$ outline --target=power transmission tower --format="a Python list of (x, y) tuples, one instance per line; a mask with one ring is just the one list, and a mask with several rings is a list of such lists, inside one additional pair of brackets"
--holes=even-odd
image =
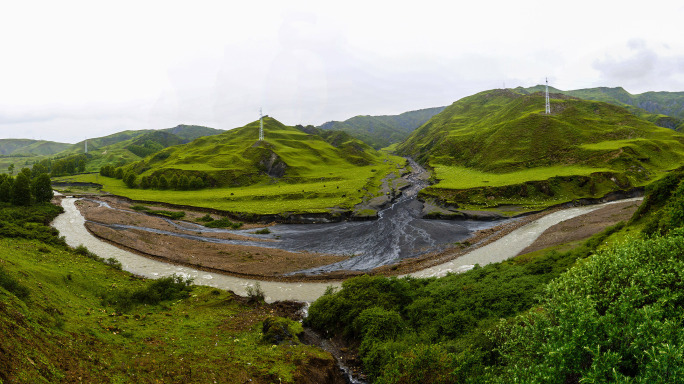
[(550, 103), (548, 85), (548, 78), (546, 78), (546, 83), (545, 102), (545, 112), (547, 115), (551, 113), (550, 107)]
[(259, 141), (264, 141), (263, 124), (263, 117), (262, 110), (260, 107), (260, 124), (259, 137)]

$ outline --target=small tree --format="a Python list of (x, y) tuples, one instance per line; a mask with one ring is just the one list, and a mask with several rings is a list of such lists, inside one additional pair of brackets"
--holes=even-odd
[(182, 175), (179, 180), (178, 183), (178, 189), (182, 190), (186, 190), (189, 189), (190, 183), (189, 179), (187, 175)]
[(150, 179), (150, 188), (154, 189), (158, 189), (159, 187), (159, 178), (156, 176), (152, 176)]
[(118, 169), (117, 167), (114, 173), (114, 177), (118, 179), (123, 179), (124, 175), (123, 170), (120, 166)]
[(54, 195), (51, 183), (50, 177), (45, 173), (40, 173), (33, 181), (31, 186), (32, 186), (33, 195), (37, 203), (48, 202), (52, 199)]
[(149, 176), (144, 176), (141, 178), (140, 187), (143, 189), (148, 189), (150, 186), (150, 180)]
[(179, 181), (178, 177), (174, 174), (168, 180), (169, 188), (172, 189), (180, 189), (179, 186)]
[(166, 189), (169, 187), (169, 183), (168, 180), (165, 175), (162, 175), (159, 179), (159, 189)]
[(130, 188), (135, 188), (137, 183), (136, 182), (136, 176), (134, 172), (132, 171), (128, 171), (130, 172), (127, 172), (124, 178), (124, 183)]
[(200, 177), (194, 176), (191, 180), (190, 184), (190, 188), (193, 189), (200, 189), (204, 187), (204, 183), (202, 179)]
[(11, 200), (14, 205), (27, 206), (31, 204), (31, 194), (30, 181), (28, 177), (22, 172), (20, 172), (15, 179), (12, 187), (11, 194)]
[(13, 181), (11, 177), (7, 177), (0, 185), (0, 202), (10, 202), (11, 200), (11, 194)]

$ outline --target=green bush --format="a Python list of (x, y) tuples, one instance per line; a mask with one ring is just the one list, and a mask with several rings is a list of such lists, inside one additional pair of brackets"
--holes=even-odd
[(301, 323), (286, 318), (278, 317), (269, 317), (263, 322), (262, 329), (262, 335), (261, 342), (266, 344), (277, 345), (287, 344), (290, 345), (295, 345), (300, 343), (298, 335), (304, 332)]
[(2, 287), (22, 300), (27, 298), (30, 293), (29, 289), (23, 285), (7, 271), (0, 265), (0, 286)]
[(610, 382), (634, 382), (639, 383), (662, 382), (684, 382), (684, 313), (684, 237), (677, 235), (649, 240), (634, 240), (621, 246), (600, 252), (584, 263), (574, 268), (549, 285), (541, 302), (541, 308), (519, 317), (513, 324), (503, 324), (493, 336), (499, 340), (504, 366), (503, 373), (497, 378), (498, 382), (552, 383), (577, 382), (597, 383)]
[(120, 290), (105, 294), (103, 300), (104, 304), (111, 305), (122, 311), (127, 311), (137, 305), (147, 304), (148, 305), (156, 305), (163, 301), (183, 299), (189, 297), (192, 290), (192, 279), (186, 279), (181, 276), (175, 275), (158, 279), (147, 283), (146, 287), (134, 291)]
[(232, 222), (230, 219), (226, 218), (222, 218), (220, 219), (211, 221), (206, 223), (205, 226), (211, 228), (229, 228), (236, 229), (240, 228), (243, 224), (244, 223), (238, 222)]

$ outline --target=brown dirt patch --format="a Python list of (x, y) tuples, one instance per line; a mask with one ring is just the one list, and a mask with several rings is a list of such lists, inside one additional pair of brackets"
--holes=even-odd
[(532, 244), (519, 253), (524, 254), (558, 245), (586, 239), (610, 226), (622, 221), (626, 221), (630, 219), (641, 203), (641, 201), (630, 201), (632, 202), (615, 203), (591, 212), (557, 224), (549, 228)]

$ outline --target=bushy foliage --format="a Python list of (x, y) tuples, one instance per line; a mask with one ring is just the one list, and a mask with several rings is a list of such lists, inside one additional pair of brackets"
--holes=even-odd
[(501, 325), (496, 336), (502, 340), (500, 348), (506, 368), (497, 382), (554, 383), (578, 383), (630, 382), (641, 383), (664, 382), (684, 382), (684, 307), (684, 237), (678, 235), (647, 240), (635, 240), (621, 246), (600, 252), (584, 263), (574, 268), (549, 285), (541, 302), (541, 307), (518, 318), (514, 323)]
[(11, 198), (12, 204), (22, 206), (27, 206), (31, 204), (31, 200), (30, 179), (21, 171), (14, 180), (13, 185), (12, 183)]
[(51, 183), (50, 177), (46, 173), (42, 173), (37, 175), (31, 184), (32, 193), (36, 203), (48, 202), (53, 198), (54, 194)]
[(0, 265), (0, 287), (1, 287), (18, 297), (18, 298), (23, 299), (27, 298), (29, 296), (30, 292), (27, 287), (21, 284), (15, 277), (11, 275)]
[(118, 290), (105, 295), (103, 301), (105, 304), (114, 306), (121, 311), (127, 311), (135, 306), (144, 304), (153, 305), (157, 304), (163, 301), (183, 299), (189, 297), (192, 290), (192, 279), (186, 279), (181, 276), (175, 275), (158, 279), (142, 288), (133, 291), (125, 290)]
[(212, 220), (205, 223), (204, 226), (211, 228), (229, 228), (236, 229), (240, 228), (243, 224), (244, 223), (238, 222), (234, 222), (227, 218), (223, 218), (216, 220)]
[(35, 239), (40, 240), (46, 243), (57, 245), (64, 245), (64, 240), (59, 237), (59, 232), (54, 228), (47, 226), (58, 214), (63, 212), (62, 207), (53, 205), (48, 203), (38, 204), (31, 206), (13, 206), (6, 203), (0, 203), (0, 237)]
[(83, 154), (78, 154), (76, 155), (72, 155), (64, 158), (52, 160), (51, 165), (51, 175), (54, 177), (58, 176), (71, 175), (84, 172), (87, 160), (87, 155)]
[(523, 258), (477, 268), (466, 273), (435, 279), (393, 278), (362, 276), (345, 281), (338, 292), (329, 291), (310, 306), (306, 324), (323, 332), (343, 334), (359, 343), (359, 354), (364, 364), (364, 370), (375, 383), (401, 383), (424, 382), (446, 383), (472, 380), (476, 382), (486, 366), (495, 364), (498, 358), (494, 343), (485, 336), (485, 331), (495, 326), (501, 318), (512, 317), (532, 307), (548, 282), (562, 274), (578, 260), (588, 257), (611, 234), (623, 227), (623, 223), (607, 229), (570, 252), (549, 252), (531, 259)]

